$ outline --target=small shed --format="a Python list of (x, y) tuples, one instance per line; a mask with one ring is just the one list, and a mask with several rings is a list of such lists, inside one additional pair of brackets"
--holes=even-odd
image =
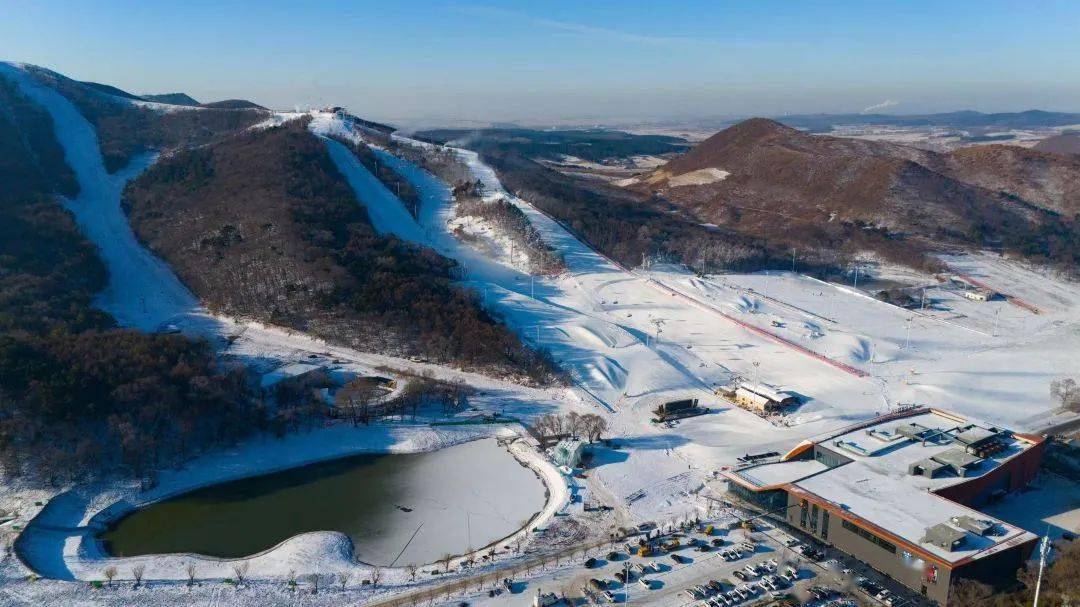
[(264, 389), (272, 388), (283, 381), (298, 382), (304, 382), (311, 381), (320, 385), (329, 384), (328, 375), (324, 366), (307, 363), (292, 363), (277, 368), (263, 375), (260, 382), (260, 387)]
[(581, 458), (584, 452), (585, 442), (575, 439), (565, 439), (557, 443), (552, 450), (552, 459), (555, 464), (559, 466), (565, 466), (569, 468), (575, 468), (580, 464)]

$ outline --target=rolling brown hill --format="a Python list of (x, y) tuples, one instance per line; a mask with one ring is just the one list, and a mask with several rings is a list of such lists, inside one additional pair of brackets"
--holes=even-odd
[(265, 129), (246, 130), (194, 149), (180, 151), (163, 158), (126, 186), (124, 205), (136, 236), (170, 265), (207, 307), (232, 316), (254, 318), (310, 332), (333, 342), (395, 355), (420, 355), (474, 369), (531, 374), (538, 380), (550, 374), (547, 359), (524, 346), (512, 332), (481, 308), (473, 293), (456, 284), (456, 263), (430, 250), (376, 232), (363, 205), (332, 161), (323, 141), (307, 130), (308, 118)]
[[(1048, 153), (998, 145), (962, 149), (947, 155), (888, 143), (814, 135), (761, 118), (744, 121), (718, 133), (628, 187), (656, 193), (699, 220), (786, 246), (810, 250), (871, 250), (895, 260), (915, 265), (940, 243), (979, 247), (991, 243), (1027, 248), (1047, 226), (1080, 210), (1080, 162)], [(1046, 246), (1038, 246), (1027, 254), (1048, 254)]]
[(1080, 156), (1080, 132), (1073, 131), (1069, 131), (1044, 139), (1034, 146), (1035, 150), (1067, 155), (1075, 155)]

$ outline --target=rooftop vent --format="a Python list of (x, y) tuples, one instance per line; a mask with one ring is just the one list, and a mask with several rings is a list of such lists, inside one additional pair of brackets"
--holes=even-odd
[(927, 528), (921, 542), (937, 546), (946, 550), (951, 551), (958, 549), (962, 545), (966, 535), (965, 531), (958, 529), (944, 523), (940, 523), (932, 527)]
[(994, 523), (988, 520), (975, 518), (966, 515), (951, 517), (950, 522), (960, 528), (977, 534), (983, 536), (990, 534), (994, 527)]

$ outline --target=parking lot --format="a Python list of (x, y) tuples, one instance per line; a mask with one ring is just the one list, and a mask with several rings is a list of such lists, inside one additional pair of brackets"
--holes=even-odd
[[(660, 605), (674, 607), (716, 607), (788, 605), (815, 607), (836, 607), (859, 605), (894, 607), (920, 607), (926, 603), (907, 588), (888, 579), (850, 557), (770, 521), (756, 518), (751, 531), (737, 522), (752, 515), (740, 510), (740, 516), (726, 518), (714, 528), (705, 522), (660, 534), (654, 529), (577, 558), (571, 567), (566, 565), (541, 578), (510, 584), (511, 593), (499, 588), (497, 596), (479, 602), (503, 605), (531, 605), (538, 592), (564, 597), (569, 605), (606, 604)], [(647, 537), (648, 550), (641, 551), (641, 541)]]
[[(580, 597), (578, 602), (680, 605), (699, 605), (715, 607), (768, 604), (781, 601), (791, 595), (814, 598), (810, 589), (827, 586), (814, 568), (766, 534), (742, 529), (714, 530), (707, 535), (703, 526), (666, 535), (649, 543), (657, 548), (644, 555), (639, 553), (638, 537), (606, 553), (593, 556), (583, 564), (586, 568), (575, 570), (572, 578), (559, 584), (568, 597)], [(670, 551), (659, 549), (664, 543), (672, 547)], [(825, 592), (815, 591), (824, 598)]]

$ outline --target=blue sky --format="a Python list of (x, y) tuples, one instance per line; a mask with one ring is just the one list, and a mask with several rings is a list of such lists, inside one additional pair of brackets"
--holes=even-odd
[(1033, 108), (1080, 111), (1080, 2), (964, 2), (882, 1), (608, 2), (470, 2), (382, 0), (378, 2), (174, 1), (31, 2), (0, 0), (0, 58), (44, 65), (75, 78), (110, 83), (134, 92), (186, 92), (201, 100), (242, 97), (275, 107), (337, 103), (372, 118), (398, 121), (485, 120), (655, 120), (813, 112), (852, 112), (883, 103), (894, 113), (971, 109), (1003, 111)]

